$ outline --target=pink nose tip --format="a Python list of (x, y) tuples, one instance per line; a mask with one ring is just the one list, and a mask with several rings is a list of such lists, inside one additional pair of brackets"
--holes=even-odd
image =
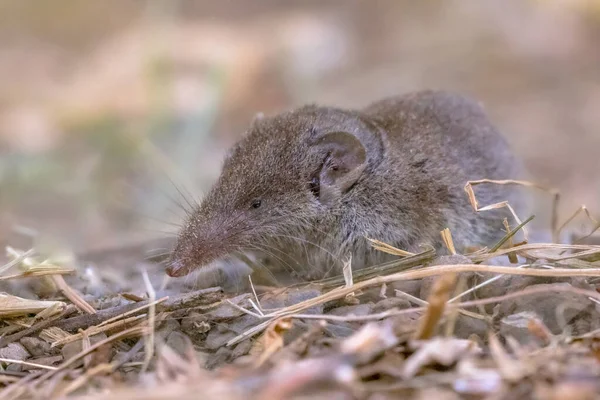
[(189, 273), (189, 269), (185, 266), (183, 262), (179, 260), (175, 260), (171, 262), (170, 262), (166, 269), (166, 272), (168, 276), (173, 277), (180, 277), (185, 275)]

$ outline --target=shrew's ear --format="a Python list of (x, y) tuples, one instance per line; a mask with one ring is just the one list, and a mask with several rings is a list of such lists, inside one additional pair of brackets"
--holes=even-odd
[(361, 142), (355, 135), (345, 132), (331, 132), (322, 136), (315, 141), (313, 148), (321, 157), (323, 161), (322, 165), (313, 179), (318, 178), (318, 183), (319, 187), (317, 195), (320, 202), (327, 205), (331, 205), (343, 194), (349, 190), (359, 178), (367, 165), (367, 151)]

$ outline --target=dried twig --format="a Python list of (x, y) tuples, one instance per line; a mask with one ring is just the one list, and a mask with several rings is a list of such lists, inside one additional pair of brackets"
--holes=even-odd
[(145, 340), (144, 345), (145, 345), (144, 362), (142, 369), (142, 373), (146, 371), (154, 354), (154, 340), (156, 317), (156, 293), (151, 283), (146, 270), (142, 270), (142, 274), (148, 295), (150, 302), (148, 305), (149, 310), (148, 315), (148, 322), (150, 330), (147, 340)]
[(66, 297), (82, 311), (88, 314), (95, 314), (96, 310), (88, 303), (75, 291), (69, 286), (62, 275), (52, 275), (51, 278), (55, 284), (58, 288)]
[(85, 335), (87, 337), (96, 335), (100, 333), (115, 330), (119, 329), (117, 328), (127, 327), (143, 319), (145, 315), (136, 316), (118, 320), (109, 324), (101, 324), (96, 326), (92, 326), (86, 329), (85, 331), (62, 338), (52, 343), (51, 347), (56, 347), (82, 339)]
[[(151, 301), (144, 301), (142, 302), (133, 303), (102, 310), (98, 310), (96, 314), (79, 316), (60, 321), (55, 325), (66, 331), (75, 331), (104, 323), (108, 323), (117, 319), (140, 314), (145, 312), (150, 305)], [(156, 301), (156, 312), (167, 312), (196, 307), (209, 305), (219, 301), (222, 290), (219, 288), (209, 288), (185, 294), (171, 298), (165, 297)]]
[(6, 346), (9, 344), (19, 340), (24, 337), (35, 334), (41, 330), (51, 326), (59, 321), (61, 321), (65, 318), (78, 311), (74, 305), (69, 305), (62, 313), (53, 318), (47, 320), (41, 321), (31, 327), (24, 330), (2, 338), (0, 338), (0, 349)]
[(32, 362), (22, 360), (18, 360), (5, 358), (0, 358), (0, 363), (17, 364), (24, 365), (36, 368), (50, 370), (54, 370), (58, 368), (50, 366), (47, 365), (39, 364)]

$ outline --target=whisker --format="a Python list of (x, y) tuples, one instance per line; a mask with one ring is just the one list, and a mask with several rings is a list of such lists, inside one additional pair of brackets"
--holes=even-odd
[(340, 261), (340, 257), (337, 255), (333, 254), (333, 253), (322, 246), (312, 241), (295, 236), (282, 234), (278, 234), (277, 236), (291, 238), (289, 239), (300, 241), (304, 243), (307, 243), (312, 245), (323, 251), (329, 255), (335, 260)]
[[(274, 258), (280, 262), (281, 262), (283, 266), (288, 268), (288, 270), (298, 275), (298, 271), (291, 265), (280, 257), (274, 254), (270, 249), (264, 248), (262, 246), (254, 245), (249, 245), (248, 248), (257, 250), (263, 252), (268, 255)], [(280, 251), (277, 249), (273, 248), (273, 250), (275, 250)]]
[[(255, 264), (262, 269), (260, 270), (263, 271), (269, 275), (269, 277), (274, 281), (272, 282), (277, 282), (277, 279), (270, 269), (265, 266), (261, 261), (257, 260), (252, 260), (254, 265)], [(244, 262), (245, 261), (240, 258), (236, 257), (240, 262)]]
[[(166, 175), (167, 178), (171, 184), (179, 194), (181, 197), (187, 204), (190, 208), (191, 211), (189, 211), (184, 208), (186, 212), (186, 214), (188, 214), (192, 211), (198, 206), (198, 202), (194, 201), (192, 195), (192, 200), (190, 201), (187, 196), (185, 196), (180, 188), (175, 183), (171, 178), (170, 176)], [(191, 196), (190, 192), (189, 194), (188, 192), (188, 196)]]

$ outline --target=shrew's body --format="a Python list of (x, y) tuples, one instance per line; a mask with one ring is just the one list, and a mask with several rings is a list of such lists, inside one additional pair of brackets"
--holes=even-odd
[[(167, 271), (170, 275), (181, 276), (218, 258), (240, 251), (261, 251), (307, 280), (340, 272), (343, 260), (351, 253), (353, 269), (384, 261), (387, 255), (370, 248), (365, 238), (377, 239), (406, 250), (417, 250), (420, 244), (429, 244), (441, 249), (441, 230), (449, 227), (458, 250), (470, 245), (491, 245), (504, 235), (502, 221), (505, 216), (512, 220), (506, 209), (475, 213), (464, 190), (467, 181), (481, 179), (518, 179), (521, 175), (521, 167), (505, 140), (491, 123), (478, 104), (462, 96), (445, 92), (422, 91), (380, 101), (360, 110), (346, 110), (328, 107), (308, 106), (256, 122), (227, 156), (221, 176), (198, 208), (190, 216), (180, 234)], [(506, 200), (519, 211), (523, 211), (528, 203), (514, 186), (487, 185), (477, 192), (479, 203), (485, 205)]]

